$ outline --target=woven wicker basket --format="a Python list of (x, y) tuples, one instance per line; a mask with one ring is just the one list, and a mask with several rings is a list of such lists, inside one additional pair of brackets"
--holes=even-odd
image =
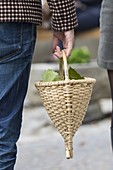
[(66, 157), (69, 159), (73, 157), (73, 143), (72, 145), (74, 135), (77, 130), (80, 126), (81, 125), (85, 115), (92, 92), (92, 89), (94, 84), (96, 80), (92, 78), (87, 78), (79, 80), (69, 80), (68, 75), (67, 61), (65, 55), (64, 50), (63, 53), (63, 59), (61, 59), (60, 66), (60, 75), (62, 78), (63, 74), (63, 61), (64, 63), (65, 80), (64, 81), (46, 82), (40, 82), (42, 81), (36, 82), (36, 84), (35, 85), (39, 92), (42, 99), (44, 105), (47, 111), (49, 116), (60, 133), (64, 139), (66, 151)]

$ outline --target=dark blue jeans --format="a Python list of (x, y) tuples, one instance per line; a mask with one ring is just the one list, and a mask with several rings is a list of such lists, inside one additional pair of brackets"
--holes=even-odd
[(26, 95), (28, 84), (30, 70), (32, 58), (33, 53), (35, 44), (36, 36), (36, 27), (34, 24), (22, 23), (0, 23), (0, 170), (13, 170), (16, 159), (17, 148), (16, 147), (16, 143), (19, 137), (21, 128), (22, 118), (23, 103)]
[(99, 27), (99, 21), (100, 13), (101, 5), (95, 5), (93, 6), (89, 6), (86, 10), (82, 11), (83, 10), (77, 10), (78, 26), (75, 30), (75, 31), (80, 32), (86, 31), (91, 29), (94, 28)]

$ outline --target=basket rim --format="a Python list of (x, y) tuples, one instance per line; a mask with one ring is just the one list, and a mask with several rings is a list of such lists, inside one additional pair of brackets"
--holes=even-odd
[(71, 80), (65, 80), (59, 81), (49, 82), (37, 81), (35, 84), (36, 87), (45, 86), (53, 86), (54, 85), (55, 86), (67, 84), (79, 84), (86, 83), (90, 83), (94, 84), (96, 81), (96, 79), (88, 77), (84, 77), (84, 79), (74, 80), (75, 79)]

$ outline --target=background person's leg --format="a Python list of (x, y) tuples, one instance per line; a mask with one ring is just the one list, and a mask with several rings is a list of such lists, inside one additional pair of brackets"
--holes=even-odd
[(0, 26), (0, 170), (13, 170), (16, 159), (16, 151), (17, 153), (16, 143), (19, 137), (20, 133), (22, 117), (23, 103), (26, 95), (27, 89), (30, 70), (32, 58), (32, 56), (34, 48), (36, 35), (36, 26), (32, 24), (18, 23), (1, 23)]
[(93, 28), (99, 27), (99, 23), (100, 11), (100, 7), (101, 9), (100, 5), (96, 5), (98, 6), (91, 7), (89, 6), (86, 10), (82, 11), (84, 10), (78, 10), (77, 13), (78, 22), (78, 26), (75, 31), (80, 32), (92, 29)]
[(113, 70), (108, 70), (108, 75), (111, 89), (112, 103), (112, 109), (111, 122), (111, 136), (112, 148), (113, 150)]

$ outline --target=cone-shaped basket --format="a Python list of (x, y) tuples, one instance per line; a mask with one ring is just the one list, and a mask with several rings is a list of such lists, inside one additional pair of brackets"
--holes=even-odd
[(65, 80), (61, 81), (49, 82), (36, 82), (35, 86), (38, 90), (41, 96), (44, 105), (47, 111), (49, 116), (60, 133), (64, 139), (66, 151), (66, 157), (69, 159), (73, 157), (73, 143), (72, 145), (74, 135), (77, 130), (80, 126), (81, 125), (85, 115), (92, 92), (92, 89), (94, 84), (96, 80), (92, 78), (88, 78), (77, 80), (69, 80), (68, 75), (67, 61), (65, 55), (64, 50), (63, 53), (63, 60), (61, 58), (60, 65), (60, 75), (62, 78), (63, 72), (63, 62), (65, 63), (64, 64)]

